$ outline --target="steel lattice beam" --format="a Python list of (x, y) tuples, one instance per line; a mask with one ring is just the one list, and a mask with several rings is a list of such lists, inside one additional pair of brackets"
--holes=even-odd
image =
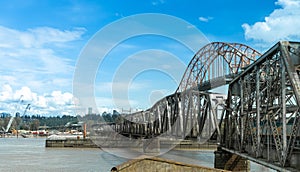
[[(299, 99), (300, 91), (299, 72), (298, 68), (300, 63), (300, 43), (290, 42), (279, 42), (259, 59), (232, 81), (229, 85), (228, 98), (227, 102), (225, 120), (222, 136), (222, 146), (236, 151), (245, 152), (252, 156), (263, 158), (267, 161), (270, 160), (277, 162), (283, 167), (289, 165), (289, 161), (294, 148), (295, 143), (300, 126), (300, 113), (299, 108), (300, 104)], [(276, 152), (276, 158), (270, 155), (271, 150)]]

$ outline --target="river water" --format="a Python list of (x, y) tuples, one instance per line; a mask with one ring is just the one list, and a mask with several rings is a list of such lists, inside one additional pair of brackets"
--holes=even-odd
[[(127, 159), (116, 156), (96, 148), (83, 148), (85, 149), (77, 148), (45, 148), (45, 139), (37, 138), (0, 138), (0, 171), (7, 172), (9, 171), (14, 172), (35, 172), (46, 171), (53, 172), (51, 171), (60, 172), (83, 172), (88, 171), (92, 172), (96, 171), (103, 172), (109, 171), (113, 167), (127, 161)], [(161, 156), (161, 157), (186, 163), (200, 165), (209, 167), (213, 167), (214, 161), (214, 156), (213, 151), (179, 151), (173, 150)], [(251, 163), (251, 171), (269, 171), (267, 168)]]

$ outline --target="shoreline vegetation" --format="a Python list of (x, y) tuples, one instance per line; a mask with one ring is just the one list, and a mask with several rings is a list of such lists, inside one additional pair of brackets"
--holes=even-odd
[(8, 113), (0, 113), (0, 137), (4, 137), (21, 136), (25, 137), (40, 136), (48, 136), (54, 134), (68, 134), (77, 135), (82, 134), (83, 130), (84, 123), (93, 123), (97, 122), (102, 123), (106, 122), (110, 123), (120, 120), (120, 114), (114, 110), (113, 113), (108, 113), (104, 112), (101, 114), (87, 114), (83, 116), (57, 115), (57, 116), (27, 115), (22, 115), (22, 117), (18, 111), (13, 118), (11, 125), (8, 125), (11, 119), (12, 119), (12, 115)]

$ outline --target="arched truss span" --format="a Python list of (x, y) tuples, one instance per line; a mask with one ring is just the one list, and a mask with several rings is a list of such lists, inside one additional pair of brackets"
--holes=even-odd
[(226, 78), (228, 75), (237, 74), (244, 68), (257, 58), (261, 54), (246, 45), (235, 43), (232, 44), (219, 42), (215, 42), (207, 45), (198, 51), (190, 63), (176, 92), (163, 98), (158, 101), (149, 109), (129, 114), (123, 115), (118, 122), (111, 126), (118, 135), (114, 135), (114, 138), (125, 139), (132, 139), (129, 137), (136, 137), (149, 139), (157, 137), (163, 138), (163, 137), (174, 140), (180, 140), (188, 138), (196, 139), (203, 143), (210, 139), (215, 131), (220, 135), (221, 134), (218, 122), (218, 115), (225, 111), (224, 102), (227, 96), (225, 95), (208, 93), (206, 88), (195, 89), (195, 86), (202, 86), (202, 83), (211, 81), (215, 82), (215, 79), (221, 77)]
[(204, 82), (208, 82), (213, 79), (218, 78), (225, 78), (234, 74), (237, 74), (254, 61), (262, 55), (259, 52), (246, 45), (238, 43), (213, 42), (205, 46), (198, 51), (190, 62), (178, 87), (176, 91), (177, 93), (185, 91), (189, 89), (197, 86), (201, 86)]

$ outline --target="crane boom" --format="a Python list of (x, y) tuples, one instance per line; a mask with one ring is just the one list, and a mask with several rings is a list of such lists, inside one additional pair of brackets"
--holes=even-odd
[(7, 127), (5, 131), (7, 133), (10, 128), (16, 113), (19, 108), (19, 106), (22, 100), (23, 95), (21, 95), (17, 105), (14, 112), (11, 117), (7, 126)]
[(30, 109), (30, 105), (32, 104), (27, 104), (27, 105), (22, 116), (26, 116), (25, 115), (28, 109), (29, 110)]

